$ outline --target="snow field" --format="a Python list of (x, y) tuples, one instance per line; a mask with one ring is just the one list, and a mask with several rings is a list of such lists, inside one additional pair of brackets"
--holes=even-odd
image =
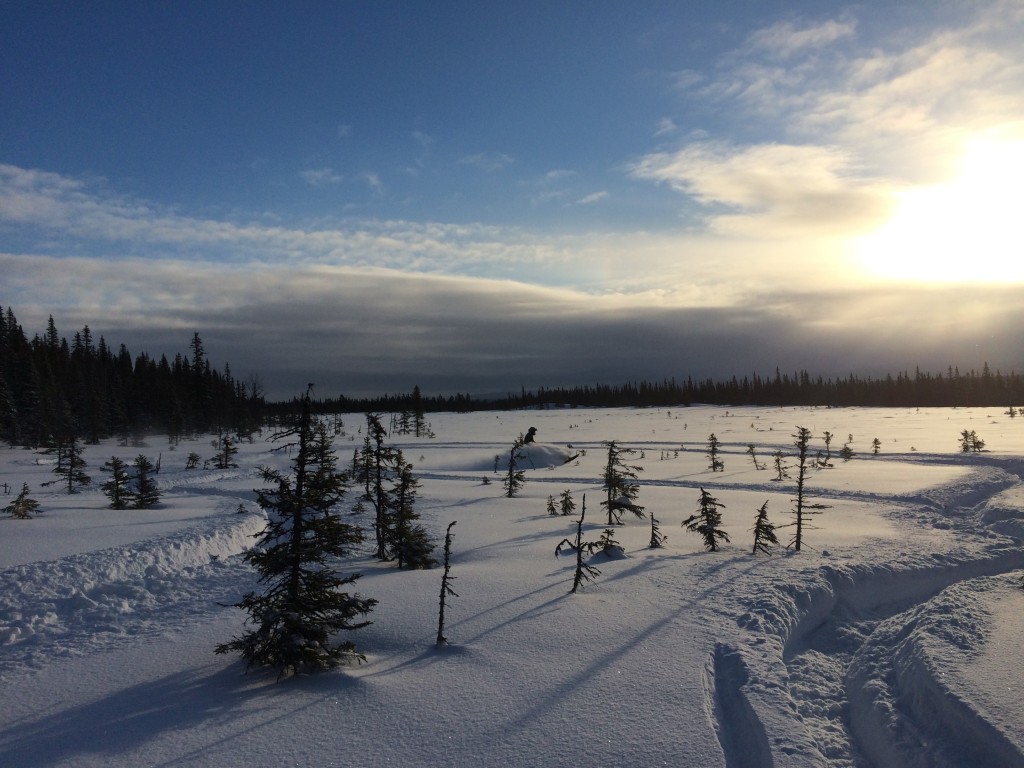
[[(272, 673), (243, 673), (238, 660), (212, 655), (212, 647), (242, 629), (242, 612), (223, 607), (254, 586), (238, 555), (263, 524), (253, 504), (259, 464), (287, 465), (287, 455), (269, 453), (267, 444), (241, 445), (238, 471), (184, 472), (188, 450), (211, 455), (208, 440), (163, 452), (162, 509), (116, 513), (104, 509), (98, 467), (115, 448), (90, 446), (86, 457), (94, 488), (70, 497), (35, 484), (50, 473), (25, 452), (0, 449), (0, 471), (13, 482), (28, 481), (46, 514), (34, 521), (3, 520), (0, 623), (13, 633), (0, 639), (0, 674), (10, 699), (8, 725), (0, 727), (0, 764), (21, 766), (274, 765), (563, 766), (595, 761), (617, 766), (854, 766), (896, 764), (919, 752), (937, 765), (974, 766), (962, 753), (986, 740), (992, 764), (1020, 765), (1023, 713), (1007, 655), (1021, 628), (1019, 577), (1024, 419), (1011, 420), (996, 409), (725, 409), (696, 406), (676, 409), (567, 410), (429, 415), (436, 439), (394, 438), (422, 482), (417, 509), (439, 543), (453, 519), (453, 589), (447, 613), (448, 648), (434, 647), (440, 571), (400, 572), (363, 554), (342, 564), (343, 570), (363, 572), (356, 591), (379, 600), (371, 625), (351, 636), (368, 661), (342, 671), (275, 683)], [(600, 534), (602, 439), (643, 450), (639, 502), (658, 516), (667, 547), (648, 550), (649, 522), (628, 515), (615, 533), (627, 556), (617, 561), (592, 560), (602, 575), (570, 597), (573, 558), (553, 555), (558, 540), (575, 534), (574, 519), (545, 514), (546, 498), (571, 488), (578, 507), (587, 493), (587, 539)], [(754, 442), (764, 464), (777, 446), (790, 455), (796, 424), (812, 429), (816, 451), (824, 428), (833, 432), (833, 468), (808, 473), (807, 496), (832, 506), (812, 521), (804, 553), (755, 558), (749, 554), (754, 513), (767, 498), (773, 523), (789, 523), (794, 483), (754, 469), (745, 447)], [(493, 464), (530, 425), (540, 430), (522, 496), (506, 500)], [(701, 486), (719, 498), (730, 544), (713, 554), (678, 524), (695, 510)], [(54, 540), (51, 555), (19, 561), (44, 524), (77, 532)], [(342, 465), (361, 442), (361, 416), (352, 414), (336, 444)], [(963, 428), (976, 429), (990, 450), (982, 455), (960, 455), (956, 439)], [(725, 472), (708, 471), (705, 442), (712, 430), (722, 442)], [(834, 455), (852, 431), (857, 456), (847, 464)], [(884, 441), (880, 456), (867, 455), (874, 436)]]

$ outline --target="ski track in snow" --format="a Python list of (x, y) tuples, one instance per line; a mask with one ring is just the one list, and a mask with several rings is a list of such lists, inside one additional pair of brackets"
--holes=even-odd
[[(773, 740), (774, 764), (863, 768), (941, 768), (945, 766), (1024, 766), (1024, 745), (1019, 724), (1015, 734), (999, 729), (943, 682), (928, 651), (928, 639), (953, 634), (955, 645), (966, 653), (984, 643), (984, 611), (975, 607), (978, 584), (997, 576), (1003, 584), (1018, 583), (1024, 559), (1020, 542), (999, 538), (998, 543), (966, 546), (959, 552), (908, 555), (885, 562), (822, 567), (796, 582), (775, 583), (764, 596), (746, 600), (748, 610), (738, 623), (755, 634), (746, 650), (718, 647), (710, 664), (719, 733), (728, 767), (773, 764), (772, 756), (762, 757), (761, 733), (779, 734), (778, 712), (792, 712), (796, 732)], [(907, 500), (900, 500), (895, 514), (931, 518), (938, 510), (953, 527), (984, 539), (988, 504), (1006, 490), (1022, 488), (1019, 475), (1011, 475), (1003, 466), (1019, 471), (1019, 462), (996, 462), (997, 468), (981, 467), (967, 482), (932, 489), (918, 497), (919, 509)], [(757, 654), (767, 635), (775, 639), (773, 654)], [(814, 734), (814, 744), (800, 744), (800, 731)], [(785, 688), (777, 687), (778, 667), (784, 668)]]

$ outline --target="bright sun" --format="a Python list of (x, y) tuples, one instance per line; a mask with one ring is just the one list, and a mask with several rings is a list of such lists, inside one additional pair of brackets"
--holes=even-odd
[(858, 259), (866, 269), (880, 277), (935, 282), (1024, 282), (1024, 140), (1013, 141), (980, 139), (969, 144), (963, 157), (959, 177), (946, 184), (912, 189), (899, 194), (891, 218), (884, 226), (857, 242)]

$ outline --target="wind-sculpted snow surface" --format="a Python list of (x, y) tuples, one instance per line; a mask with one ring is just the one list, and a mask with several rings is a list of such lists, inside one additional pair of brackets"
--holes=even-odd
[[(432, 415), (433, 438), (394, 438), (422, 483), (416, 509), (437, 540), (455, 519), (451, 565), (457, 593), (446, 605), (446, 647), (435, 647), (440, 570), (402, 571), (363, 552), (338, 566), (362, 574), (357, 592), (379, 601), (368, 627), (351, 634), (366, 663), (330, 673), (281, 681), (212, 651), (242, 630), (245, 615), (230, 606), (257, 583), (240, 556), (265, 523), (254, 502), (260, 466), (285, 466), (288, 458), (263, 441), (240, 445), (237, 470), (184, 470), (185, 452), (209, 453), (209, 440), (197, 440), (163, 457), (161, 509), (110, 511), (95, 485), (72, 497), (41, 485), (53, 475), (28, 452), (0, 448), (0, 474), (12, 487), (28, 481), (45, 514), (27, 522), (0, 518), (0, 623), (0, 674), (6, 713), (0, 728), (0, 765), (22, 768), (164, 766), (339, 766), (390, 765), (548, 768), (595, 763), (627, 768), (662, 765), (719, 768), (843, 768), (1024, 766), (1024, 715), (1019, 642), (1024, 633), (1024, 484), (1024, 419), (1011, 419), (999, 409), (917, 409), (695, 408), (545, 411)], [(650, 520), (631, 517), (613, 532), (625, 556), (593, 559), (601, 574), (572, 595), (573, 559), (553, 556), (586, 505), (585, 539), (600, 537), (604, 441), (637, 449), (639, 503), (658, 518), (666, 546), (650, 549)], [(754, 466), (747, 449), (753, 443), (762, 463), (778, 448), (790, 455), (797, 424), (811, 428), (816, 456), (804, 492), (828, 508), (806, 520), (804, 551), (753, 557), (750, 531), (763, 504), (784, 545), (790, 538), (795, 484)], [(730, 543), (710, 554), (680, 523), (695, 512), (702, 487), (719, 499)], [(503, 497), (503, 460), (524, 424), (538, 427), (520, 497)], [(855, 447), (853, 459), (825, 458), (824, 430)], [(978, 431), (989, 451), (963, 455), (956, 437), (965, 428)], [(345, 504), (372, 539), (372, 522), (354, 487)], [(548, 515), (547, 499), (568, 492), (577, 507), (571, 516)], [(724, 471), (708, 470), (706, 440), (714, 431)], [(341, 433), (335, 441), (340, 457), (362, 445), (361, 435)], [(108, 445), (88, 447), (90, 468), (118, 449)]]

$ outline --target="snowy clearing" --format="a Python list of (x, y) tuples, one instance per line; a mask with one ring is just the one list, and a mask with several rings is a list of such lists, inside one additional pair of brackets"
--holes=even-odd
[[(439, 544), (452, 519), (454, 589), (447, 611), (448, 647), (435, 647), (440, 569), (404, 573), (365, 554), (343, 565), (362, 574), (357, 592), (379, 600), (371, 626), (351, 634), (367, 661), (361, 665), (277, 682), (273, 672), (245, 672), (239, 659), (213, 655), (213, 647), (242, 631), (245, 615), (229, 605), (255, 586), (255, 575), (240, 557), (265, 522), (254, 501), (260, 466), (288, 467), (263, 439), (240, 446), (238, 470), (184, 470), (187, 453), (213, 454), (208, 437), (171, 449), (154, 436), (148, 447), (88, 446), (85, 454), (92, 485), (71, 496), (50, 485), (52, 467), (32, 452), (0, 447), (0, 479), (17, 491), (25, 481), (45, 513), (31, 520), (0, 519), (0, 677), (8, 716), (0, 730), (0, 766), (50, 766), (565, 766), (592, 763), (620, 766), (1024, 766), (1024, 674), (1018, 661), (1024, 618), (1024, 421), (994, 409), (693, 408), (583, 409), (429, 415), (435, 438), (394, 437), (422, 483), (417, 509)], [(628, 514), (614, 533), (627, 555), (619, 560), (591, 559), (602, 574), (570, 596), (574, 558), (554, 556), (557, 542), (570, 535), (586, 494), (586, 534), (593, 538), (605, 527), (599, 506), (606, 439), (637, 450), (629, 460), (641, 466), (639, 502), (655, 515), (668, 539), (663, 549), (649, 549), (650, 522)], [(771, 455), (781, 448), (793, 473), (793, 434), (800, 425), (812, 430), (812, 457), (825, 450), (823, 433), (832, 432), (831, 467), (809, 471), (805, 494), (828, 507), (812, 518), (803, 552), (753, 557), (751, 528), (762, 503), (776, 526), (791, 522), (795, 482), (774, 479)], [(130, 458), (162, 454), (161, 506), (148, 510), (107, 510), (99, 466), (112, 455)], [(718, 497), (730, 542), (713, 554), (679, 524), (696, 510), (701, 487)], [(504, 499), (501, 478), (513, 439), (536, 426), (538, 443), (527, 448), (526, 486), (518, 498)], [(361, 444), (362, 416), (352, 413), (336, 443), (342, 467)], [(548, 516), (546, 500), (569, 489), (578, 507), (573, 517)], [(987, 443), (984, 453), (960, 453), (958, 438), (963, 429), (975, 430)], [(721, 443), (722, 473), (708, 469), (707, 440), (712, 431)], [(756, 470), (747, 450), (752, 443), (765, 470)], [(837, 455), (852, 434), (852, 459)]]

